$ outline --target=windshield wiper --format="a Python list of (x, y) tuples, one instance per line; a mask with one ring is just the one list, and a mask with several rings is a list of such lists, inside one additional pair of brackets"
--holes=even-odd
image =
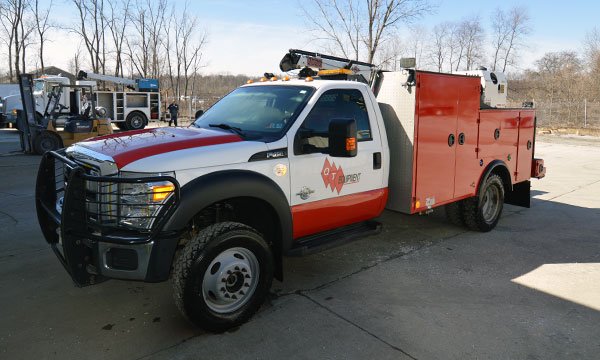
[(246, 135), (241, 128), (237, 127), (233, 127), (227, 124), (223, 123), (219, 124), (209, 124), (209, 127), (215, 127), (227, 130), (231, 130), (237, 134), (243, 137), (247, 136)]

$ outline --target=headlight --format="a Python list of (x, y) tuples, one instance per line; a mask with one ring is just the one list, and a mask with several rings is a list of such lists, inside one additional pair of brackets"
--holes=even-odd
[[(95, 193), (95, 201), (88, 201), (88, 212), (92, 214), (97, 213), (97, 218), (102, 225), (113, 226), (120, 226), (145, 230), (149, 230), (165, 204), (175, 191), (175, 185), (168, 181), (164, 181), (144, 183), (99, 183), (90, 181), (86, 186)], [(140, 173), (120, 172), (119, 177), (135, 178), (164, 176), (174, 176), (174, 173)], [(97, 192), (89, 188), (97, 185)]]

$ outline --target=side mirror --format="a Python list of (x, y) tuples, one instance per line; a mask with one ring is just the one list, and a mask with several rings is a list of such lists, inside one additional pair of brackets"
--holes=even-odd
[(332, 119), (329, 124), (329, 154), (333, 157), (355, 157), (357, 154), (357, 127), (355, 119)]
[(195, 115), (195, 119), (197, 119), (201, 116), (203, 115), (204, 111), (201, 109), (200, 109), (196, 111)]

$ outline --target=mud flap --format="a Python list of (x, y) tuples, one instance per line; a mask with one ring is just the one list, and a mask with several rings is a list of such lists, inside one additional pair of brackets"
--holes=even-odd
[(513, 190), (505, 194), (505, 203), (508, 204), (529, 208), (530, 208), (531, 190), (530, 192), (531, 184), (528, 179), (527, 181), (521, 182), (513, 185)]

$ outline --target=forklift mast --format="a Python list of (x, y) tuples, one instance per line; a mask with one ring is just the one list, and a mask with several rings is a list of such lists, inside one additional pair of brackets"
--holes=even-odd
[(35, 100), (33, 94), (33, 78), (31, 74), (19, 74), (19, 85), (21, 96), (23, 110), (17, 110), (17, 127), (19, 131), (21, 147), (25, 153), (33, 153), (32, 140), (35, 135), (32, 133), (31, 128), (35, 128), (41, 125), (37, 123), (35, 108)]

